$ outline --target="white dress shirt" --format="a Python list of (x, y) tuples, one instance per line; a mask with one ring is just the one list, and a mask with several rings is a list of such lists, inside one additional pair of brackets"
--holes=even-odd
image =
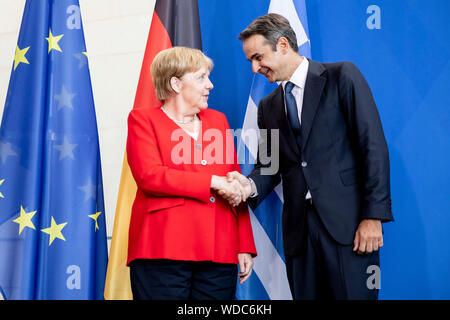
[[(305, 86), (307, 75), (309, 65), (309, 61), (304, 57), (302, 61), (294, 72), (289, 81), (295, 85), (291, 91), (296, 101), (297, 106), (298, 116), (301, 125), (301, 115), (303, 103), (304, 88)], [(283, 88), (283, 92), (285, 92), (285, 86), (288, 81), (283, 81), (281, 84)], [(287, 112), (286, 105), (285, 101), (285, 112)]]

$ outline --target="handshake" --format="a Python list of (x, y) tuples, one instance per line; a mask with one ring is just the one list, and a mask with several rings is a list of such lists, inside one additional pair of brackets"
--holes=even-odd
[(238, 206), (241, 202), (246, 200), (252, 192), (251, 184), (249, 179), (237, 171), (233, 171), (228, 173), (226, 177), (218, 176), (213, 175), (211, 182), (211, 189), (213, 189), (233, 206)]

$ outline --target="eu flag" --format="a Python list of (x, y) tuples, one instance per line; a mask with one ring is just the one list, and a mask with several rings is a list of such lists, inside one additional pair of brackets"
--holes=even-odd
[(107, 257), (104, 202), (97, 126), (80, 11), (78, 0), (27, 0), (15, 54), (0, 132), (0, 294), (7, 299), (101, 299), (103, 294)]

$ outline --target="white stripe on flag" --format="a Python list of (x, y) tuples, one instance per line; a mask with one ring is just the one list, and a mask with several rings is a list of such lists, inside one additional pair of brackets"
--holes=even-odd
[(292, 0), (271, 0), (269, 8), (269, 13), (276, 13), (281, 15), (285, 17), (289, 22), (291, 26), (296, 33), (297, 41), (299, 47), (305, 43), (310, 41), (307, 36), (303, 26), (300, 20), (298, 15), (294, 4)]
[(282, 184), (283, 183), (281, 183), (277, 185), (274, 190), (280, 199), (283, 204), (284, 202), (283, 193)]
[(256, 248), (258, 255), (254, 260), (254, 269), (271, 300), (292, 300), (292, 297), (287, 279), (286, 270), (284, 262), (268, 237), (266, 233), (251, 209), (249, 209)]
[[(241, 133), (241, 140), (244, 142), (253, 158), (256, 162), (257, 157), (258, 147), (258, 143), (251, 143), (256, 142), (251, 139), (244, 138), (251, 132), (256, 131), (257, 136), (259, 142), (259, 132), (257, 122), (257, 115), (258, 109), (250, 94), (249, 98), (243, 125), (243, 129)], [(241, 159), (244, 160), (246, 159)]]

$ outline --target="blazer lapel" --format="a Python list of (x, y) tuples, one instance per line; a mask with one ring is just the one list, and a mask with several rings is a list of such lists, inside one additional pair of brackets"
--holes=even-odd
[(275, 96), (273, 97), (271, 109), (275, 111), (276, 115), (277, 125), (276, 127), (280, 129), (281, 136), (285, 137), (294, 152), (298, 155), (300, 155), (300, 151), (295, 139), (295, 137), (289, 125), (285, 110), (284, 101), (284, 94), (281, 83), (277, 89)]
[(302, 122), (301, 123), (302, 127), (301, 136), (302, 151), (303, 151), (308, 139), (312, 126), (317, 109), (322, 95), (323, 89), (327, 80), (326, 75), (323, 73), (327, 70), (319, 63), (308, 59), (309, 61), (309, 65), (307, 77), (305, 85), (301, 118)]

